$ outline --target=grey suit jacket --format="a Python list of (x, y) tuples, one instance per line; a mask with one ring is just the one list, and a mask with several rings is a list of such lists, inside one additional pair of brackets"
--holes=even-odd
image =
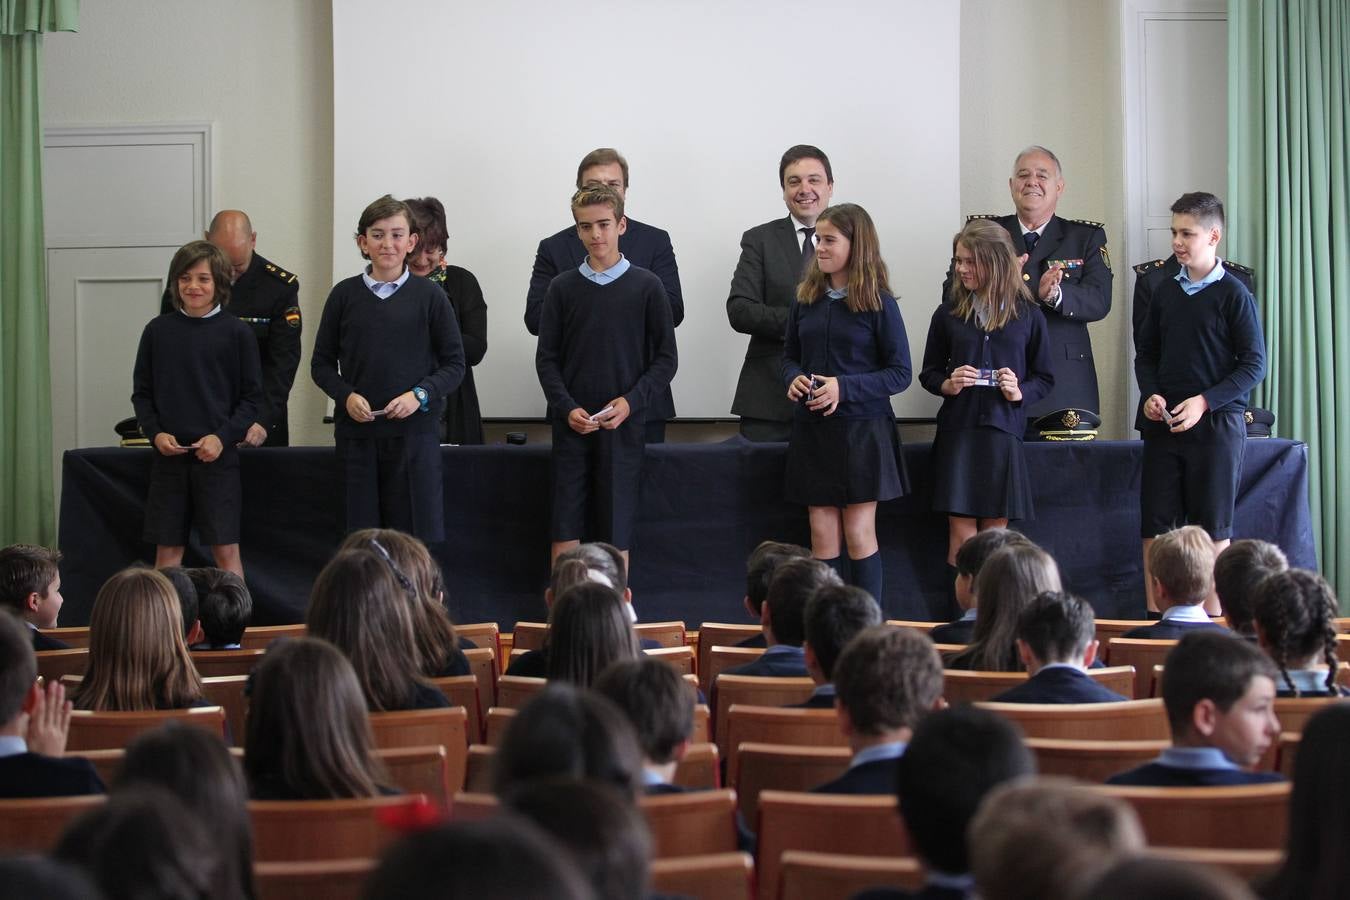
[(788, 312), (794, 300), (802, 272), (802, 257), (799, 239), (790, 216), (783, 217), (746, 230), (742, 238), (740, 257), (732, 279), (727, 305), (728, 320), (734, 330), (751, 336), (730, 411), (740, 416), (790, 422), (795, 407), (787, 400), (780, 370)]

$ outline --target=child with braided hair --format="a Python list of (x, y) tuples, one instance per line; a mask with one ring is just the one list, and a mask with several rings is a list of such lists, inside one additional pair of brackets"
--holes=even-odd
[(1318, 574), (1307, 570), (1292, 569), (1268, 575), (1256, 589), (1255, 620), (1258, 643), (1280, 670), (1277, 697), (1337, 697), (1350, 695), (1349, 691), (1337, 684), (1337, 601), (1328, 583)]

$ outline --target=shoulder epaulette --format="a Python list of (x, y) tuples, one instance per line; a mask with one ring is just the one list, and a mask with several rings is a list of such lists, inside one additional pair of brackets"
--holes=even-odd
[(979, 219), (997, 220), (1000, 216), (996, 214), (971, 214), (973, 215), (968, 215), (966, 221), (968, 222)]
[(1234, 269), (1251, 276), (1255, 275), (1254, 269), (1226, 258), (1222, 260), (1226, 269)]
[(1152, 261), (1138, 264), (1132, 267), (1138, 276), (1147, 274), (1150, 270), (1163, 267), (1166, 263), (1166, 259), (1157, 259)]
[(271, 275), (286, 284), (297, 283), (297, 276), (282, 269), (271, 263), (267, 263), (264, 268)]
[(1069, 221), (1095, 228), (1104, 229), (1104, 224), (1102, 223), (1088, 220), (1076, 219), (1071, 219)]

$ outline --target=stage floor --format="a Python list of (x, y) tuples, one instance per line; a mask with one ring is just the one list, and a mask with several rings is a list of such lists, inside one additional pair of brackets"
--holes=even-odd
[[(742, 605), (745, 557), (759, 541), (770, 538), (808, 543), (806, 509), (782, 501), (785, 444), (755, 445), (736, 438), (719, 444), (669, 444), (649, 447), (643, 478), (639, 523), (632, 553), (634, 603), (642, 620), (749, 621)], [(543, 620), (549, 544), (549, 447), (540, 445), (442, 448), (448, 541), (433, 549), (445, 569), (449, 609), (456, 622), (497, 621), (508, 630), (518, 619)], [(1037, 517), (1016, 526), (1057, 558), (1067, 588), (1088, 598), (1102, 617), (1142, 617), (1143, 607), (1138, 498), (1142, 445), (1139, 441), (1027, 444)], [(258, 625), (301, 621), (312, 582), (341, 539), (336, 461), (332, 447), (253, 449), (241, 453), (244, 514), (242, 552)], [(85, 625), (98, 588), (109, 575), (132, 562), (153, 560), (153, 548), (140, 540), (151, 457), (149, 449), (95, 448), (65, 453), (60, 528), (65, 625)], [(889, 618), (947, 619), (946, 518), (930, 510), (931, 444), (913, 444), (903, 448), (915, 494), (879, 505), (878, 531), (885, 567), (884, 609)], [(1236, 513), (1236, 536), (1269, 539), (1284, 548), (1292, 565), (1317, 568), (1307, 496), (1307, 447), (1298, 441), (1249, 440)], [(190, 546), (186, 565), (209, 564), (205, 547)]]

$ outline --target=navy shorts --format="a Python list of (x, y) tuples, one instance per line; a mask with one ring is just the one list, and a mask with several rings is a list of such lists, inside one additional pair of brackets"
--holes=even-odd
[(348, 532), (373, 527), (393, 528), (413, 535), (427, 543), (438, 543), (444, 540), (444, 501), (441, 472), (441, 455), (437, 431), (431, 430), (390, 437), (360, 438), (339, 437), (336, 443), (344, 493), (345, 527)]
[(155, 449), (145, 513), (144, 540), (159, 546), (183, 546), (187, 544), (190, 528), (195, 525), (203, 542), (210, 546), (236, 544), (240, 541), (241, 502), (241, 486), (239, 474), (239, 456), (236, 448), (227, 444), (218, 458), (210, 463), (201, 462), (193, 453), (166, 457)]
[(1194, 524), (1203, 527), (1215, 541), (1232, 538), (1235, 503), (1245, 450), (1246, 430), (1241, 411), (1205, 413), (1196, 425), (1184, 433), (1171, 433), (1163, 423), (1148, 421), (1145, 428), (1141, 496), (1141, 530), (1143, 538), (1152, 538), (1183, 525)]
[(553, 541), (588, 540), (606, 541), (623, 550), (631, 549), (637, 511), (644, 450), (645, 429), (641, 421), (629, 420), (615, 430), (601, 430), (585, 435), (576, 434), (566, 422), (554, 419), (552, 427), (552, 509), (550, 533)]

